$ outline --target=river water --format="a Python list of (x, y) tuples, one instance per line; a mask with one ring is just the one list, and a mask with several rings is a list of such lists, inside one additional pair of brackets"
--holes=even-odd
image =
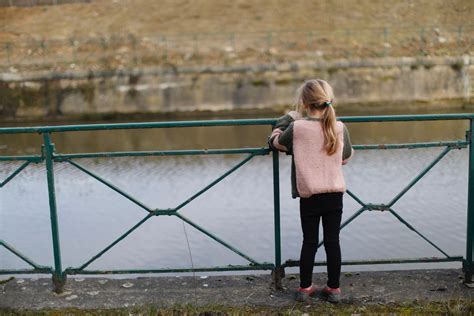
[[(258, 156), (182, 209), (182, 214), (258, 261), (272, 262), (274, 258), (272, 156)], [(56, 163), (55, 170), (61, 248), (64, 267), (78, 267), (147, 215), (145, 211), (68, 163)], [(163, 209), (175, 207), (242, 160), (246, 155), (85, 159), (76, 161), (151, 207)], [(452, 151), (394, 205), (394, 210), (451, 256), (465, 254), (468, 151), (464, 149)], [(61, 133), (53, 134), (53, 140), (59, 153), (131, 150), (153, 150), (258, 147), (265, 146), (270, 126), (218, 127)], [(44, 164), (32, 164), (0, 190), (0, 237), (39, 264), (53, 266), (53, 260), (46, 177)], [(189, 253), (182, 222), (177, 217), (155, 216), (87, 268), (90, 269), (137, 269), (186, 268), (191, 266)], [(357, 151), (353, 159), (344, 169), (348, 188), (364, 202), (387, 203), (436, 157), (444, 148)], [(387, 212), (366, 212), (341, 231), (341, 244), (344, 260), (431, 257), (444, 256)], [(464, 139), (468, 123), (457, 121), (441, 122), (369, 123), (347, 124), (354, 144), (389, 143)], [(302, 238), (298, 213), (298, 201), (290, 197), (290, 157), (280, 154), (282, 260), (297, 259)], [(194, 267), (223, 266), (230, 264), (248, 264), (246, 260), (236, 255), (190, 226), (186, 226)], [(42, 137), (33, 135), (0, 135), (0, 154), (38, 154)], [(19, 269), (29, 267), (4, 249), (0, 249), (0, 269)], [(432, 263), (412, 265), (397, 265), (344, 267), (345, 271), (432, 267)], [(345, 194), (343, 220), (348, 218), (358, 209), (359, 205)], [(21, 164), (17, 163), (1, 163), (0, 180), (4, 179)], [(435, 267), (460, 267), (460, 263), (443, 263)], [(322, 247), (316, 260), (326, 260)]]

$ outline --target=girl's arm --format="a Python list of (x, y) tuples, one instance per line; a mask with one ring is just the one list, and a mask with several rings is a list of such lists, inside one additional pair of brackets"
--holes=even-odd
[(345, 124), (343, 124), (343, 141), (344, 139), (342, 163), (343, 165), (347, 164), (348, 160), (352, 158), (354, 153), (354, 152), (350, 138), (349, 132)]
[(291, 154), (292, 152), (293, 128), (293, 124), (292, 124), (298, 115), (296, 111), (292, 111), (278, 119), (276, 123), (273, 131), (269, 138), (268, 142), (270, 149), (282, 151)]

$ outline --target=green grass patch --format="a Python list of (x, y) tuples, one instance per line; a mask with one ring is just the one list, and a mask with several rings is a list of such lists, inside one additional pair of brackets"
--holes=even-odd
[(299, 303), (281, 308), (275, 307), (258, 307), (248, 306), (232, 307), (221, 305), (198, 306), (190, 305), (179, 305), (171, 307), (146, 306), (114, 309), (89, 309), (85, 310), (72, 308), (55, 310), (18, 310), (0, 309), (0, 315), (43, 315), (47, 316), (66, 315), (88, 315), (92, 316), (99, 315), (166, 315), (256, 315), (326, 315), (380, 314), (409, 315), (417, 314), (444, 315), (468, 315), (474, 313), (474, 303), (470, 300), (465, 300), (457, 299), (444, 302), (416, 302), (402, 304), (398, 303), (390, 304), (359, 304), (355, 305), (347, 304), (341, 304), (335, 305), (323, 302)]

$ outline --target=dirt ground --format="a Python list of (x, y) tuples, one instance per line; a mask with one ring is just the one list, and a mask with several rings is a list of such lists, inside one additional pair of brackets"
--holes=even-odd
[[(297, 305), (294, 299), (294, 293), (299, 284), (298, 275), (289, 275), (283, 279), (284, 291), (276, 291), (272, 285), (270, 275), (211, 276), (181, 277), (168, 276), (162, 277), (143, 277), (132, 279), (85, 278), (78, 276), (73, 276), (68, 279), (64, 292), (58, 295), (51, 291), (51, 279), (35, 279), (21, 278), (9, 279), (0, 285), (0, 314), (4, 311), (29, 311), (36, 312), (50, 310), (57, 316), (59, 311), (100, 309), (99, 310), (132, 308), (128, 314), (145, 314), (141, 312), (133, 312), (133, 308), (143, 309), (144, 306), (159, 308), (172, 308), (176, 306), (188, 306), (206, 308), (218, 307), (235, 308), (239, 315), (248, 308), (263, 308), (268, 312), (286, 314), (300, 314), (304, 313), (336, 315), (343, 314), (347, 315), (374, 312), (374, 306), (383, 307), (375, 314), (385, 314), (392, 311), (397, 311), (401, 314), (472, 314), (472, 290), (462, 283), (463, 273), (457, 269), (438, 270), (416, 270), (344, 273), (341, 277), (342, 301), (338, 306), (332, 306), (319, 296)], [(326, 273), (316, 273), (312, 280), (318, 285), (323, 285), (327, 279)]]
[(361, 0), (236, 0), (232, 1), (204, 0), (91, 0), (90, 3), (68, 4), (53, 6), (19, 7), (0, 7), (0, 67), (31, 70), (38, 68), (55, 70), (84, 68), (89, 69), (115, 68), (146, 65), (207, 65), (250, 64), (321, 58), (328, 59), (337, 58), (430, 55), (459, 55), (472, 53), (474, 41), (474, 0), (405, 0), (401, 1)]

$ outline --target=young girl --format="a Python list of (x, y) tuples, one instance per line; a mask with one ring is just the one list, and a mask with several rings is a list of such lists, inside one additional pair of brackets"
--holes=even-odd
[[(296, 111), (292, 111), (278, 120), (269, 140), (269, 147), (292, 154), (292, 167), (291, 171), (292, 193), (293, 198), (300, 197), (300, 215), (303, 234), (303, 241), (300, 258), (300, 287), (296, 293), (296, 300), (303, 301), (320, 291), (331, 302), (336, 303), (340, 301), (341, 291), (339, 287), (341, 264), (341, 254), (339, 240), (339, 234), (343, 204), (343, 193), (345, 189), (345, 183), (341, 166), (351, 158), (353, 151), (348, 132), (344, 124), (336, 119), (334, 108), (334, 97), (332, 87), (324, 80), (307, 80), (298, 90), (298, 99)], [(319, 222), (322, 217), (324, 243), (327, 259), (328, 282), (326, 286), (319, 291), (312, 283), (312, 274), (319, 234)]]

